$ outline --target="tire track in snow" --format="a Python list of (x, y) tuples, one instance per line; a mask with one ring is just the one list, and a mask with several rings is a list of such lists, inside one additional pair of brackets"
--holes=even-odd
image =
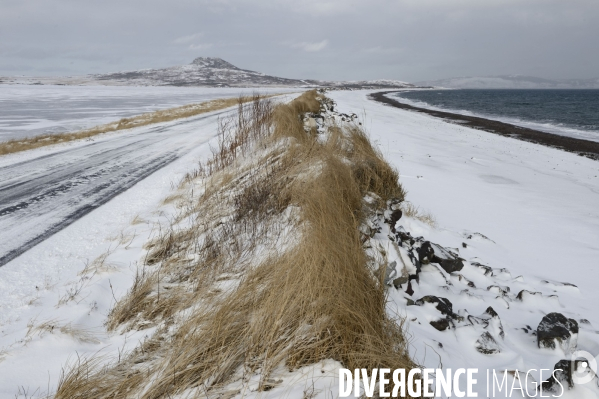
[[(127, 133), (92, 142), (25, 161), (19, 161), (0, 168), (0, 267), (128, 189), (143, 179), (182, 156), (195, 146), (204, 143), (216, 132), (217, 117), (231, 111), (222, 111), (205, 116), (185, 120), (165, 125), (141, 127)], [(210, 135), (197, 134), (199, 129), (209, 129)]]

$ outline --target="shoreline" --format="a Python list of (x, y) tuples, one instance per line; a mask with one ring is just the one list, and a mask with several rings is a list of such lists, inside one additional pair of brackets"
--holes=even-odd
[(385, 104), (396, 108), (423, 113), (442, 119), (450, 123), (456, 123), (463, 126), (485, 131), (507, 137), (555, 148), (574, 153), (581, 156), (595, 160), (599, 160), (599, 142), (558, 135), (494, 120), (484, 118), (428, 109), (409, 105), (387, 97), (386, 95), (398, 91), (386, 91), (369, 94), (368, 98), (377, 102)]

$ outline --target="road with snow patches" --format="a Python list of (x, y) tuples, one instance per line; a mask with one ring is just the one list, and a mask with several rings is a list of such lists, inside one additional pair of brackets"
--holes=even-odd
[(193, 148), (208, 141), (215, 135), (218, 118), (232, 111), (225, 110), (173, 122), (147, 126), (107, 135), (100, 136), (96, 139), (67, 145), (63, 150), (39, 151), (38, 157), (11, 157), (14, 161), (0, 163), (0, 266), (4, 265), (52, 235), (129, 188), (149, 175), (187, 153)]

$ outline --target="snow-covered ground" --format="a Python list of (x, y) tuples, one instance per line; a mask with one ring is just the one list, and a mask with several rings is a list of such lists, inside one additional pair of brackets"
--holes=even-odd
[[(329, 96), (337, 102), (339, 112), (361, 111), (367, 130), (389, 161), (401, 172), (400, 180), (408, 192), (408, 200), (435, 215), (438, 227), (432, 228), (416, 220), (404, 217), (397, 224), (412, 234), (454, 250), (467, 261), (461, 273), (466, 279), (444, 273), (432, 264), (423, 266), (419, 284), (413, 284), (413, 301), (429, 294), (446, 298), (453, 302), (453, 311), (462, 315), (481, 316), (490, 305), (496, 311), (503, 325), (504, 338), (496, 337), (501, 352), (488, 356), (475, 350), (477, 339), (484, 330), (458, 323), (456, 329), (437, 331), (428, 322), (442, 315), (433, 307), (406, 306), (406, 292), (391, 288), (389, 310), (407, 317), (409, 331), (412, 337), (411, 350), (416, 361), (428, 367), (480, 368), (478, 389), (481, 396), (486, 397), (485, 373), (487, 369), (506, 370), (552, 369), (557, 361), (570, 358), (570, 354), (558, 350), (538, 349), (534, 333), (543, 316), (551, 312), (558, 312), (579, 322), (578, 348), (599, 356), (599, 291), (597, 287), (599, 280), (599, 162), (554, 149), (446, 123), (431, 116), (406, 111), (368, 101), (364, 92), (330, 92)], [(597, 397), (597, 391), (582, 387), (568, 393), (574, 397)], [(484, 274), (485, 269), (474, 266), (473, 261), (493, 268), (492, 274)], [(515, 297), (522, 290), (543, 293), (534, 295), (524, 293), (522, 302)], [(503, 297), (492, 285), (511, 288)], [(390, 244), (385, 234), (379, 234), (380, 242)], [(563, 281), (577, 286), (562, 285)]]
[[(449, 124), (429, 116), (396, 109), (366, 100), (367, 92), (328, 92), (340, 112), (356, 112), (388, 161), (398, 168), (410, 202), (434, 214), (438, 227), (434, 228), (404, 215), (397, 224), (413, 235), (456, 250), (466, 263), (459, 276), (446, 274), (434, 265), (423, 265), (419, 283), (413, 282), (413, 301), (429, 294), (451, 300), (455, 314), (481, 316), (489, 306), (496, 311), (505, 335), (499, 338), (496, 322), (490, 323), (495, 330), (456, 321), (456, 328), (438, 332), (428, 322), (442, 315), (432, 306), (407, 306), (406, 286), (389, 289), (389, 313), (405, 316), (414, 359), (424, 367), (479, 368), (479, 397), (486, 397), (485, 370), (553, 369), (555, 363), (569, 355), (558, 350), (538, 349), (533, 332), (545, 314), (557, 311), (579, 322), (578, 348), (599, 356), (599, 311), (595, 308), (599, 301), (597, 260), (599, 256), (599, 162), (549, 148)], [(130, 287), (145, 244), (157, 223), (166, 221), (175, 212), (171, 204), (161, 202), (185, 173), (210, 154), (209, 143), (216, 130), (215, 122), (196, 126), (197, 140), (185, 154), (43, 242), (0, 269), (0, 398), (40, 396), (54, 389), (64, 364), (98, 352), (117, 355), (132, 348), (150, 332), (107, 335), (103, 326), (108, 310)], [(334, 375), (339, 364), (325, 360), (320, 367), (309, 367), (294, 374), (298, 387), (263, 393), (272, 397), (283, 392), (290, 398), (305, 391), (302, 374)], [(474, 348), (482, 331), (494, 333), (500, 353), (482, 355)], [(313, 378), (322, 397), (337, 392), (334, 378)], [(563, 397), (598, 398), (593, 388), (579, 387)], [(381, 233), (374, 236), (374, 242), (389, 248), (388, 229), (383, 223)], [(535, 295), (523, 294), (522, 302), (515, 297), (522, 290), (542, 293)], [(511, 291), (502, 297), (498, 290), (509, 286)], [(474, 261), (493, 268), (489, 274)], [(560, 284), (565, 281), (578, 287)]]
[[(51, 236), (0, 268), (0, 398), (14, 398), (19, 391), (22, 397), (41, 397), (56, 387), (62, 367), (79, 356), (88, 356), (101, 350), (112, 353), (135, 347), (148, 331), (139, 337), (134, 334), (124, 336), (106, 334), (103, 325), (108, 311), (116, 299), (122, 297), (131, 285), (144, 245), (154, 233), (155, 224), (173, 214), (172, 205), (163, 205), (162, 201), (188, 172), (211, 155), (211, 146), (215, 149), (218, 118), (226, 109), (190, 118), (101, 135), (90, 141), (78, 141), (0, 157), (0, 170), (5, 172), (1, 181), (6, 192), (29, 185), (29, 191), (39, 189), (43, 195), (33, 198), (27, 206), (7, 213), (1, 221), (2, 241), (0, 245), (5, 250), (14, 239), (42, 234), (67, 215), (97, 205), (102, 205)], [(102, 199), (109, 191), (130, 186), (127, 182), (136, 184), (105, 203)], [(111, 254), (110, 261), (101, 262), (107, 254)], [(148, 176), (144, 169), (155, 171)]]
[(29, 137), (41, 134), (52, 134), (79, 130), (107, 123), (146, 112), (175, 107), (192, 103), (198, 103), (219, 98), (228, 98), (257, 91), (264, 93), (297, 91), (297, 89), (281, 88), (249, 88), (164, 87), (106, 86), (15, 85), (0, 84), (0, 141)]

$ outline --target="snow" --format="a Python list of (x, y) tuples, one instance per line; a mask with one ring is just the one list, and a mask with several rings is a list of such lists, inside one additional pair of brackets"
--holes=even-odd
[[(473, 281), (477, 289), (470, 288), (471, 297), (461, 293), (467, 286), (455, 276), (450, 276), (431, 265), (423, 266), (420, 284), (414, 284), (414, 300), (428, 294), (447, 298), (454, 304), (454, 313), (465, 308), (471, 315), (481, 315), (489, 305), (499, 314), (506, 337), (498, 340), (503, 352), (495, 355), (484, 355), (474, 350), (474, 343), (480, 334), (467, 327), (441, 332), (428, 325), (429, 318), (439, 316), (426, 307), (406, 306), (405, 292), (390, 288), (389, 312), (406, 316), (412, 341), (411, 351), (417, 361), (429, 367), (490, 369), (504, 370), (553, 369), (554, 364), (569, 354), (537, 349), (535, 338), (520, 329), (529, 324), (534, 331), (545, 314), (555, 311), (578, 320), (580, 327), (578, 348), (599, 356), (599, 336), (594, 326), (599, 326), (599, 300), (597, 260), (599, 256), (599, 163), (573, 154), (448, 123), (430, 116), (397, 109), (367, 100), (365, 92), (330, 92), (329, 96), (336, 101), (340, 112), (363, 110), (366, 128), (385, 156), (401, 172), (400, 180), (408, 192), (408, 201), (434, 214), (438, 227), (434, 228), (404, 216), (398, 223), (411, 233), (447, 247), (459, 249), (459, 255), (469, 261), (460, 274)], [(486, 289), (492, 285), (511, 286), (511, 293), (507, 299), (496, 299), (497, 293)], [(585, 385), (565, 394), (598, 397), (597, 391), (588, 390)], [(471, 262), (479, 262), (495, 269), (493, 277), (485, 276)], [(526, 295), (523, 302), (513, 298), (523, 289), (543, 294)], [(486, 386), (479, 381), (479, 391), (483, 396)], [(590, 325), (580, 323), (582, 318), (590, 320)], [(453, 285), (444, 290), (448, 278)], [(563, 286), (563, 281), (577, 286)], [(381, 240), (389, 240), (381, 233)]]
[(14, 85), (0, 84), (0, 141), (29, 137), (42, 134), (53, 134), (79, 130), (111, 122), (142, 113), (221, 98), (228, 98), (251, 94), (258, 90), (262, 93), (279, 93), (293, 91), (285, 88), (255, 88), (251, 89), (233, 88), (181, 87), (85, 86), (35, 85)]
[[(538, 349), (534, 336), (521, 330), (528, 324), (534, 330), (544, 315), (554, 310), (579, 321), (578, 348), (599, 356), (599, 312), (595, 306), (599, 301), (597, 260), (599, 256), (599, 163), (576, 155), (443, 122), (430, 116), (396, 109), (366, 100), (368, 91), (337, 91), (326, 94), (337, 102), (339, 112), (356, 112), (388, 161), (400, 170), (402, 183), (408, 192), (408, 200), (435, 216), (437, 228), (405, 215), (397, 222), (415, 237), (421, 236), (446, 248), (454, 248), (466, 262), (459, 274), (448, 274), (433, 264), (423, 265), (419, 284), (414, 284), (414, 300), (428, 294), (450, 299), (455, 314), (481, 316), (490, 305), (499, 316), (505, 337), (499, 338), (499, 325), (493, 318), (487, 327), (462, 325), (447, 331), (437, 331), (428, 322), (440, 316), (434, 305), (408, 306), (404, 289), (389, 288), (388, 313), (406, 317), (411, 354), (420, 365), (433, 368), (479, 368), (477, 391), (486, 398), (485, 370), (550, 369), (568, 353)], [(192, 127), (198, 137), (180, 157), (1, 268), (0, 270), (0, 399), (14, 398), (20, 388), (35, 398), (56, 387), (62, 366), (94, 353), (117, 354), (133, 347), (152, 331), (108, 334), (102, 326), (109, 308), (128, 290), (143, 252), (143, 245), (153, 233), (154, 226), (165, 221), (175, 212), (172, 205), (161, 203), (182, 176), (210, 154), (209, 145), (217, 128), (215, 119), (202, 125), (192, 119), (184, 130), (175, 124), (166, 125), (182, 138)], [(246, 392), (247, 396), (298, 398), (313, 392), (317, 398), (337, 395), (339, 363), (328, 360), (290, 373), (284, 369), (274, 372), (272, 378), (286, 381), (267, 392)], [(494, 336), (500, 354), (484, 355), (474, 348), (484, 331)], [(580, 386), (565, 393), (564, 398), (599, 397), (594, 387)], [(21, 161), (52, 153), (56, 148), (23, 153)], [(373, 239), (388, 247), (387, 225)], [(409, 256), (400, 248), (393, 259), (409, 265)], [(86, 265), (101, 266), (96, 273), (79, 274)], [(534, 295), (524, 293), (522, 302), (514, 297), (522, 290), (541, 293)], [(110, 251), (106, 264), (93, 260)], [(0, 160), (4, 165), (19, 161), (13, 156)], [(491, 266), (492, 276), (474, 263)], [(86, 143), (69, 143), (68, 148), (83, 148)], [(130, 133), (144, 135), (143, 127)], [(511, 292), (501, 298), (507, 286)]]
[[(55, 389), (62, 369), (68, 364), (99, 352), (114, 355), (133, 348), (153, 331), (133, 332), (122, 335), (107, 333), (103, 325), (108, 312), (116, 300), (124, 295), (130, 287), (144, 251), (142, 247), (155, 232), (156, 225), (166, 222), (175, 212), (172, 205), (164, 205), (161, 201), (169, 195), (185, 174), (211, 155), (210, 146), (215, 147), (218, 116), (223, 110), (195, 117), (98, 136), (94, 142), (81, 141), (37, 149), (0, 158), (0, 170), (14, 167), (23, 176), (4, 176), (18, 183), (48, 173), (67, 165), (87, 170), (86, 163), (105, 146), (108, 155), (131, 141), (139, 143), (129, 151), (126, 164), (120, 164), (113, 159), (101, 157), (95, 167), (119, 171), (128, 164), (140, 165), (159, 154), (177, 153), (174, 160), (107, 202), (0, 268), (0, 398), (14, 398), (18, 392), (40, 398)], [(72, 205), (60, 201), (47, 203), (21, 220), (2, 222), (3, 245), (16, 236), (44, 230), (43, 219), (59, 219)], [(152, 144), (155, 131), (164, 131), (168, 138), (166, 142), (159, 139), (160, 147)], [(87, 193), (70, 193), (66, 201), (89, 198)], [(121, 184), (116, 174), (106, 178), (111, 184)], [(32, 164), (35, 170), (27, 173), (27, 166)], [(110, 255), (104, 264), (100, 261), (106, 254)]]

